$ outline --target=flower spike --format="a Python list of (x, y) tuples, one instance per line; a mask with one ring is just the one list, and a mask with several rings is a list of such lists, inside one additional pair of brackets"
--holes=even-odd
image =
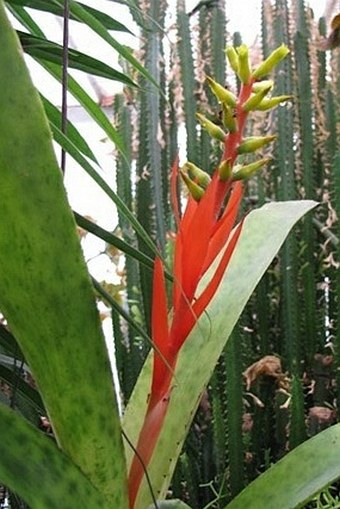
[[(224, 147), (221, 161), (211, 176), (191, 162), (186, 162), (180, 170), (178, 158), (173, 164), (171, 178), (171, 196), (177, 228), (174, 250), (172, 297), (173, 309), (168, 316), (167, 298), (162, 259), (156, 257), (154, 267), (151, 329), (155, 347), (150, 392), (146, 412), (129, 472), (129, 489), (130, 509), (135, 509), (135, 503), (145, 470), (149, 463), (161, 432), (168, 407), (179, 352), (196, 323), (215, 295), (238, 243), (242, 230), (243, 220), (236, 224), (244, 189), (244, 180), (249, 178), (271, 159), (263, 158), (249, 164), (236, 164), (239, 155), (253, 152), (273, 141), (277, 136), (252, 137), (244, 138), (244, 132), (248, 116), (254, 110), (267, 110), (287, 100), (291, 96), (266, 97), (273, 87), (273, 81), (262, 80), (289, 51), (286, 47), (282, 46), (273, 52), (255, 71), (251, 71), (247, 46), (243, 45), (237, 48), (227, 48), (226, 53), (231, 67), (242, 82), (238, 97), (208, 76), (207, 81), (222, 108), (222, 123), (227, 132), (198, 112), (197, 118), (202, 127), (214, 138), (223, 143)], [(189, 190), (189, 194), (183, 215), (181, 215), (176, 181), (180, 175)], [(207, 283), (203, 286), (202, 276), (207, 277)]]

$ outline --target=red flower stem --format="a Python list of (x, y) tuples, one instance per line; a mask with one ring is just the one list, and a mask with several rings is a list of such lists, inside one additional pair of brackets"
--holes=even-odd
[[(170, 397), (170, 388), (164, 393), (162, 397), (155, 397), (151, 394), (142, 428), (139, 435), (137, 446), (138, 456), (135, 454), (132, 461), (128, 481), (129, 503), (130, 509), (134, 508), (137, 496), (144, 474), (145, 469), (148, 465), (150, 461), (161, 431), (168, 408)], [(174, 371), (176, 362), (171, 367)], [(171, 378), (168, 385), (170, 386)]]
[(236, 133), (230, 133), (226, 136), (224, 152), (223, 151), (222, 161), (229, 159), (232, 167), (237, 157), (237, 147), (241, 142), (243, 137), (243, 133), (248, 114), (248, 112), (243, 111), (243, 106), (250, 96), (252, 91), (252, 87), (255, 80), (251, 78), (249, 84), (242, 84), (239, 95), (236, 107), (237, 129)]
[[(233, 166), (238, 155), (237, 152), (237, 148), (242, 141), (244, 128), (247, 120), (248, 112), (243, 111), (243, 106), (250, 96), (252, 92), (252, 87), (255, 80), (251, 78), (248, 84), (242, 84), (237, 102), (235, 114), (237, 119), (237, 128), (236, 132), (226, 135), (223, 154), (221, 160), (221, 161), (229, 160), (231, 168)], [(224, 199), (232, 184), (232, 180), (223, 181), (219, 178), (215, 198), (215, 217), (218, 218)]]

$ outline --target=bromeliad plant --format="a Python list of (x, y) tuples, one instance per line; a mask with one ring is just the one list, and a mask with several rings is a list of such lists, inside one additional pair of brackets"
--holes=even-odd
[[(159, 436), (168, 409), (177, 359), (181, 348), (198, 320), (209, 304), (216, 292), (237, 244), (242, 228), (242, 221), (234, 228), (243, 192), (243, 182), (270, 160), (263, 158), (247, 164), (234, 165), (239, 155), (253, 153), (274, 140), (275, 135), (244, 138), (244, 131), (248, 115), (252, 110), (268, 110), (287, 100), (291, 96), (267, 97), (273, 86), (273, 81), (262, 81), (290, 51), (283, 45), (277, 49), (253, 72), (250, 67), (247, 47), (243, 45), (236, 49), (229, 47), (226, 52), (230, 64), (242, 84), (238, 97), (211, 78), (206, 78), (209, 86), (221, 105), (223, 128), (215, 124), (201, 114), (196, 114), (201, 126), (214, 138), (223, 144), (222, 161), (212, 177), (189, 161), (181, 168), (180, 173), (189, 191), (188, 203), (182, 218), (180, 218), (176, 185), (179, 169), (177, 160), (172, 171), (172, 190), (173, 206), (178, 230), (175, 241), (173, 297), (171, 317), (169, 323), (165, 281), (161, 258), (156, 257), (154, 271), (152, 317), (152, 338), (155, 346), (151, 387), (147, 409), (136, 447), (137, 452), (132, 461), (129, 478), (130, 509), (134, 508), (139, 487)], [(200, 282), (220, 254), (219, 259), (203, 289), (199, 287)]]
[[(272, 107), (277, 99), (266, 99), (270, 83), (257, 83), (288, 50), (281, 48), (254, 72), (250, 71), (246, 47), (228, 51), (228, 57), (243, 84), (238, 100), (209, 79), (222, 104), (224, 125), (230, 132), (226, 135), (200, 116), (205, 128), (224, 137), (225, 149), (221, 164), (210, 181), (189, 163), (180, 171), (192, 192), (183, 218), (176, 212), (178, 223), (174, 263), (173, 310), (168, 323), (162, 263), (158, 256), (155, 262), (152, 330), (156, 350), (153, 373), (150, 360), (146, 362), (121, 423), (108, 357), (96, 307), (92, 283), (84, 262), (73, 215), (68, 204), (61, 173), (55, 158), (50, 132), (41, 101), (29, 77), (18, 40), (6, 16), (4, 2), (0, 0), (0, 176), (0, 309), (34, 377), (53, 428), (55, 442), (6, 405), (0, 404), (0, 482), (24, 499), (32, 509), (72, 508), (107, 509), (147, 508), (152, 500), (150, 487), (142, 476), (135, 451), (147, 468), (152, 490), (159, 499), (165, 498), (176, 462), (201, 395), (229, 335), (248, 298), (295, 222), (316, 204), (310, 201), (271, 204), (249, 214), (241, 225), (232, 230), (242, 194), (242, 181), (264, 161), (242, 166), (235, 165), (237, 156), (263, 146), (269, 139), (243, 139), (243, 129), (250, 109)], [(275, 493), (282, 502), (284, 494), (296, 492), (282, 507), (296, 507), (339, 474), (337, 441), (340, 433), (337, 426), (287, 456), (280, 466), (269, 471), (250, 501), (256, 507), (258, 491), (276, 482)], [(127, 218), (138, 232), (143, 231), (130, 212), (124, 209)], [(278, 505), (272, 496), (267, 496), (260, 507)], [(252, 507), (248, 498), (246, 503), (240, 502), (238, 507)], [(130, 471), (130, 503), (128, 495), (128, 467)], [(321, 461), (308, 461), (314, 452)], [(178, 170), (176, 164), (173, 173), (173, 188)], [(123, 436), (129, 439), (124, 452)], [(88, 161), (81, 160), (84, 167), (91, 168)], [(110, 189), (107, 194), (119, 201)]]

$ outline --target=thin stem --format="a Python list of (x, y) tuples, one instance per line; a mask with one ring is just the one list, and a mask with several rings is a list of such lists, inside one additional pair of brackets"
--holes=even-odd
[(122, 430), (122, 434), (129, 446), (134, 452), (140, 463), (144, 471), (145, 476), (154, 505), (154, 509), (159, 509), (151, 481), (147, 468), (143, 460), (143, 459), (127, 435), (124, 430)]
[[(66, 135), (67, 131), (67, 101), (68, 79), (68, 71), (69, 49), (69, 15), (70, 11), (69, 4), (69, 0), (64, 0), (63, 21), (63, 54), (62, 77), (62, 104), (61, 115), (62, 113), (61, 129), (62, 133)], [(66, 151), (62, 147), (61, 156), (61, 169), (63, 174), (65, 173), (66, 165)]]

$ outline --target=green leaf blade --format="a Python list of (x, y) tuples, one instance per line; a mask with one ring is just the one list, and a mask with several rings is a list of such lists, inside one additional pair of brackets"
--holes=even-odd
[(246, 507), (250, 509), (271, 509), (275, 508), (286, 509), (297, 509), (305, 505), (314, 495), (340, 477), (340, 466), (339, 462), (340, 452), (340, 423), (320, 433), (297, 447), (253, 482), (234, 499), (225, 509), (242, 509)]
[(19, 42), (6, 16), (4, 3), (0, 0), (0, 79), (2, 92), (0, 96), (0, 170), (2, 178), (0, 189), (0, 307), (7, 320), (10, 329), (18, 342), (38, 386), (60, 447), (115, 507), (125, 507), (127, 503), (125, 462), (123, 452), (120, 422), (110, 366), (90, 278), (84, 260), (72, 212), (68, 204), (61, 173), (56, 161), (49, 128), (38, 94), (31, 81), (24, 62)]

